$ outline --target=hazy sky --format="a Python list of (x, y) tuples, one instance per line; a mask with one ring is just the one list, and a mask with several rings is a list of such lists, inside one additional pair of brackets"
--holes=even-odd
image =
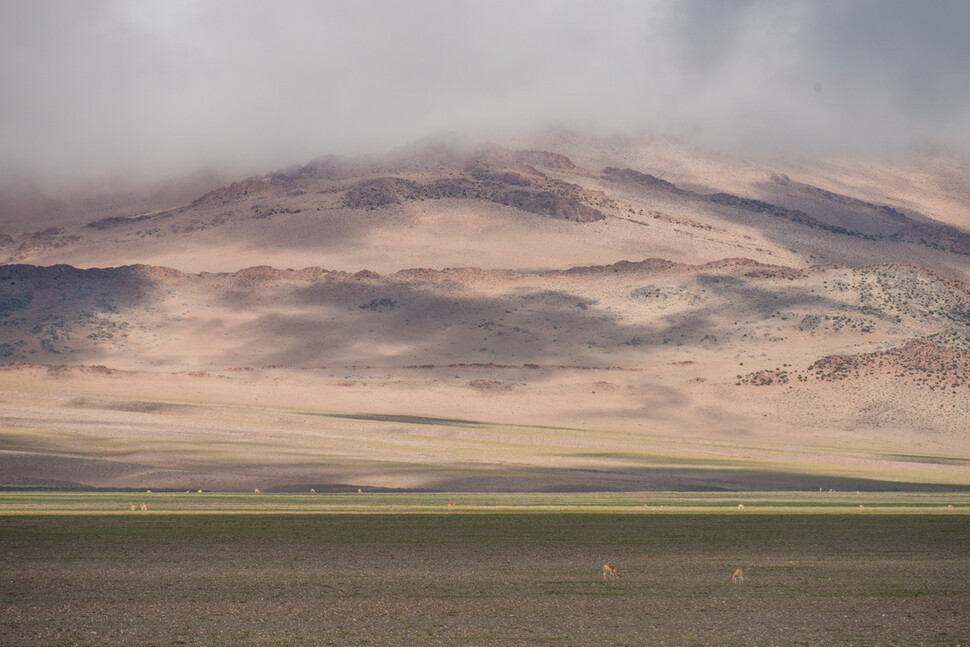
[(36, 175), (51, 184), (128, 176), (152, 179), (209, 166), (251, 172), (302, 163), (320, 154), (386, 151), (431, 133), (451, 130), (492, 139), (548, 124), (612, 133), (645, 131), (690, 137), (702, 143), (772, 152), (879, 152), (930, 143), (970, 154), (970, 2), (921, 0), (644, 0), (634, 1), (424, 0), (323, 2), (239, 0), (0, 0), (0, 171), (6, 179)]

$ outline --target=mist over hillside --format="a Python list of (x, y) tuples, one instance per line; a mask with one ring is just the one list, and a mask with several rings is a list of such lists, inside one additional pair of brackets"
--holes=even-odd
[(970, 88), (966, 80), (970, 10), (965, 3), (697, 1), (510, 3), (240, 3), (14, 2), (0, 4), (0, 475), (12, 487), (353, 488), (559, 490), (709, 489), (930, 488), (968, 485), (970, 389)]
[(31, 186), (41, 194), (61, 198), (66, 190), (161, 182), (207, 170), (226, 178), (243, 177), (327, 154), (378, 155), (435, 132), (458, 132), (477, 140), (500, 141), (550, 125), (606, 137), (649, 134), (746, 157), (861, 157), (875, 160), (933, 149), (966, 159), (970, 152), (970, 88), (966, 81), (968, 8), (964, 2), (940, 0), (918, 4), (896, 1), (801, 2), (676, 0), (620, 1), (605, 6), (581, 1), (456, 3), (427, 0), (411, 3), (291, 3), (282, 11), (274, 1), (141, 3), (121, 1), (84, 3), (12, 0), (0, 9), (0, 83), (6, 99), (0, 109), (0, 185), (5, 193)]

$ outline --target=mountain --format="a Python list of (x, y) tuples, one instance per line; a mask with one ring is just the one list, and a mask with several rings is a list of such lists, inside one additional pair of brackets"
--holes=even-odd
[[(919, 169), (846, 162), (753, 165), (659, 144), (556, 143), (546, 150), (432, 141), (378, 159), (322, 157), (308, 164), (227, 184), (176, 208), (101, 218), (0, 236), (0, 405), (5, 421), (0, 459), (6, 485), (210, 488), (352, 488), (500, 489), (799, 488), (838, 482), (853, 487), (913, 487), (970, 482), (970, 285), (970, 194), (948, 161), (926, 160)], [(881, 197), (872, 176), (893, 179)]]

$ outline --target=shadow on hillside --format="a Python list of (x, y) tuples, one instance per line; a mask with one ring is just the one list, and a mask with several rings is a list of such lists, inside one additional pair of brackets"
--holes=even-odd
[(819, 488), (844, 494), (855, 492), (969, 492), (970, 485), (959, 485), (905, 482), (837, 476), (797, 474), (768, 470), (703, 467), (665, 467), (602, 469), (508, 468), (503, 465), (502, 472), (492, 475), (485, 470), (466, 475), (453, 473), (429, 480), (423, 490), (440, 492), (471, 492), (475, 491), (496, 492), (584, 492), (607, 491), (620, 492), (665, 491), (690, 492), (721, 491), (753, 492), (762, 491), (799, 491), (818, 492)]
[(98, 357), (97, 346), (124, 339), (128, 326), (121, 313), (144, 304), (153, 284), (144, 267), (134, 267), (78, 269), (67, 265), (40, 267), (28, 265), (7, 265), (0, 268), (0, 362), (25, 361), (39, 363), (77, 364)]
[(260, 465), (249, 462), (241, 466), (223, 463), (207, 465), (194, 460), (186, 470), (86, 457), (23, 453), (6, 453), (0, 457), (1, 490), (124, 490), (183, 491), (204, 486), (207, 491), (251, 491), (255, 482), (264, 492), (309, 492), (312, 487), (318, 492), (356, 492), (359, 488), (367, 492), (737, 492), (791, 491), (814, 492), (833, 490), (835, 498), (857, 492), (970, 492), (970, 485), (907, 482), (837, 476), (796, 474), (770, 470), (705, 467), (663, 467), (604, 469), (518, 467), (477, 465), (473, 468), (409, 463), (382, 463), (382, 481), (391, 483), (395, 474), (400, 474), (413, 484), (417, 475), (425, 475), (422, 485), (374, 487), (344, 470), (315, 469), (311, 466)]
[[(230, 332), (240, 340), (253, 340), (239, 351), (257, 365), (331, 366), (336, 365), (383, 366), (419, 366), (491, 363), (512, 366), (531, 365), (554, 371), (557, 367), (637, 367), (641, 356), (665, 345), (684, 346), (716, 345), (729, 340), (742, 341), (736, 329), (724, 328), (726, 318), (767, 320), (781, 310), (797, 308), (835, 309), (841, 304), (792, 285), (779, 292), (777, 285), (725, 275), (703, 274), (696, 281), (709, 295), (694, 305), (665, 314), (661, 307), (643, 323), (633, 320), (640, 303), (630, 295), (630, 312), (603, 307), (594, 299), (570, 290), (568, 279), (559, 290), (512, 290), (499, 296), (479, 296), (454, 281), (405, 282), (348, 280), (323, 282), (280, 296), (280, 309), (266, 313)], [(236, 293), (224, 295), (223, 304), (234, 309), (258, 308), (259, 292)], [(626, 276), (621, 280), (648, 283), (651, 277)], [(273, 340), (258, 345), (256, 340)]]
[(324, 413), (307, 412), (303, 415), (309, 415), (340, 419), (408, 424), (416, 424), (437, 426), (484, 427), (490, 423), (469, 420), (410, 415), (380, 414), (346, 414)]

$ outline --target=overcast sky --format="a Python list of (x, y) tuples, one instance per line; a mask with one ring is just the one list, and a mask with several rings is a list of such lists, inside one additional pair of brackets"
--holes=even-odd
[(647, 132), (685, 136), (703, 144), (763, 152), (875, 154), (928, 144), (970, 153), (970, 6), (966, 0), (646, 0), (632, 1), (426, 0), (322, 2), (239, 0), (0, 0), (0, 172), (7, 178), (36, 176), (48, 185), (125, 176), (154, 179), (207, 167), (250, 172), (301, 163), (325, 153), (383, 152), (432, 133), (454, 130), (478, 138), (496, 138), (549, 124), (609, 134)]

